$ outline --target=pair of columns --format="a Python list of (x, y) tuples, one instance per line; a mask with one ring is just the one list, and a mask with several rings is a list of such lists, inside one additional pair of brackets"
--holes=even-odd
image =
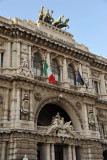
[[(55, 160), (55, 148), (54, 144), (45, 143), (47, 144), (43, 144), (41, 148), (41, 151), (40, 160)], [(67, 147), (63, 146), (63, 160), (76, 160), (76, 157), (75, 146), (68, 145)]]

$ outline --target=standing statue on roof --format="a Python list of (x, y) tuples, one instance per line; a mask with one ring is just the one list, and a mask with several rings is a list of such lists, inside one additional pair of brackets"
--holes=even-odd
[(43, 20), (43, 10), (44, 6), (41, 6), (41, 10), (39, 12), (39, 20)]

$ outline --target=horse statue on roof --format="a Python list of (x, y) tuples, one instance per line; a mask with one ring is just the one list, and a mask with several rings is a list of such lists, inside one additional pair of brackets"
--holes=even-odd
[(64, 20), (61, 24), (57, 25), (58, 29), (59, 27), (60, 29), (64, 27), (68, 27), (69, 30), (69, 26), (67, 24), (69, 20), (68, 18)]
[(49, 9), (47, 7), (47, 13), (43, 13), (44, 17), (43, 21), (44, 19), (44, 22), (51, 24), (53, 24), (51, 23), (55, 20), (52, 18), (53, 11), (51, 11), (51, 16), (49, 13)]
[(62, 20), (61, 19), (65, 16), (63, 15), (59, 16), (59, 18), (55, 21), (51, 23), (53, 24), (51, 25), (56, 26), (60, 23), (62, 23)]

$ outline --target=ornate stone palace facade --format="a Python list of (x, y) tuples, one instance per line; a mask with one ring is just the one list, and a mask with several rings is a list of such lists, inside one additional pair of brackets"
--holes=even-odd
[[(88, 48), (82, 44), (78, 44), (73, 38), (73, 35), (56, 27), (44, 22), (40, 20), (36, 23), (29, 20), (21, 20), (17, 18), (13, 20), (0, 17), (0, 160), (22, 160), (25, 154), (29, 160), (103, 160), (107, 160), (107, 59), (102, 58), (101, 56), (97, 56), (89, 52)], [(47, 77), (43, 75), (43, 69), (45, 58), (56, 80), (55, 84), (49, 84)], [(88, 87), (88, 89), (84, 86), (76, 82), (76, 77), (78, 69), (81, 75)]]

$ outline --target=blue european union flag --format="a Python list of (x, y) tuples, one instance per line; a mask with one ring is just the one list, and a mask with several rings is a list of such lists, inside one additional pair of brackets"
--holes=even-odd
[(79, 71), (78, 70), (77, 78), (77, 82), (81, 84), (81, 85), (85, 85), (87, 90), (88, 88), (88, 87), (82, 78)]

